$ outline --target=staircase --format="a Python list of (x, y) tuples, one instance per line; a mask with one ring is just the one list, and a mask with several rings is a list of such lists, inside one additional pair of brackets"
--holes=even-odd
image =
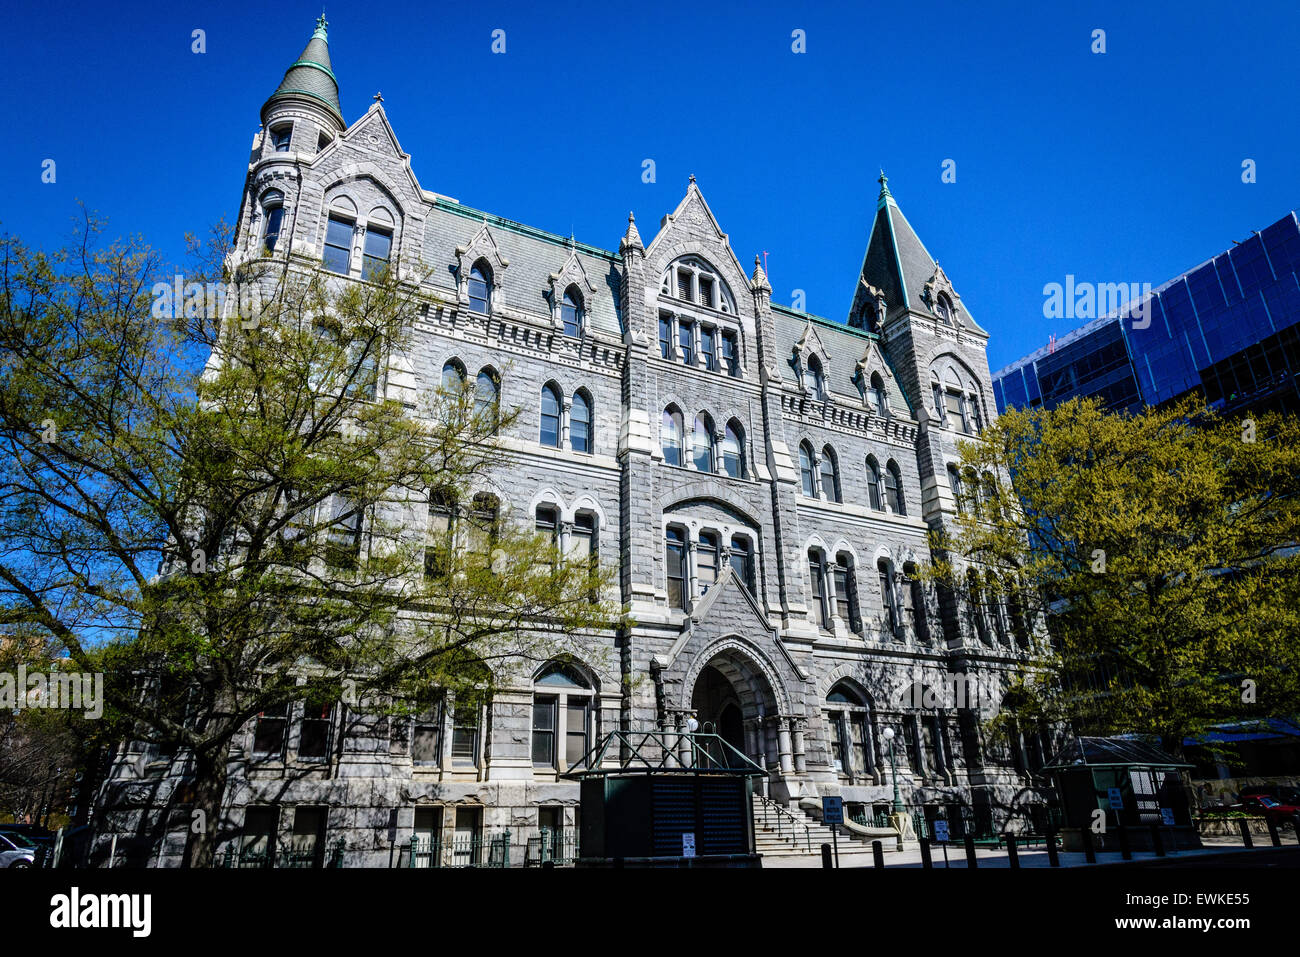
[[(819, 856), (821, 845), (834, 843), (831, 828), (797, 808), (786, 808), (756, 794), (752, 797), (756, 853), (765, 856)], [(839, 836), (841, 845), (846, 845), (852, 838), (841, 829)]]

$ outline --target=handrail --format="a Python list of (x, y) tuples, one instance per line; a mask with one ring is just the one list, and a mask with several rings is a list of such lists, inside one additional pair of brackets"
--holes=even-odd
[(774, 813), (776, 820), (778, 838), (784, 838), (784, 820), (788, 819), (790, 830), (790, 841), (793, 847), (797, 847), (798, 841), (796, 826), (803, 829), (806, 850), (811, 851), (811, 830), (806, 821), (800, 821), (787, 809), (761, 794), (753, 795), (760, 803), (764, 812), (764, 823), (767, 823), (767, 816)]

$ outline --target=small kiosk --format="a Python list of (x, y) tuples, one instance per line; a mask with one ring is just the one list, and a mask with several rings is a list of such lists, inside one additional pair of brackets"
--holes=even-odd
[(717, 734), (619, 731), (606, 736), (581, 763), (563, 776), (581, 781), (581, 855), (574, 863), (579, 867), (760, 867), (760, 859), (755, 850), (752, 802), (752, 780), (767, 773)]
[(1157, 838), (1168, 851), (1202, 846), (1191, 815), (1191, 791), (1184, 774), (1194, 766), (1180, 761), (1141, 739), (1075, 736), (1039, 773), (1052, 777), (1063, 804), (1062, 836), (1065, 850), (1083, 851), (1085, 828), (1095, 850), (1120, 851), (1120, 828), (1132, 850), (1153, 850)]

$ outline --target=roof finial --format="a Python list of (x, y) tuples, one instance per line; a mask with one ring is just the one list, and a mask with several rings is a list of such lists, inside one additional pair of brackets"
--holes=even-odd
[(323, 39), (327, 39), (327, 29), (328, 23), (326, 19), (324, 7), (323, 6), (321, 15), (316, 22), (316, 27), (313, 36), (318, 36)]
[(880, 171), (880, 175), (877, 181), (881, 184), (880, 199), (891, 195), (887, 185), (888, 179), (882, 168)]
[(377, 91), (377, 93), (371, 98), (377, 103), (383, 103), (384, 99), (381, 91)]
[(689, 176), (689, 184), (696, 184), (696, 177), (692, 172)]

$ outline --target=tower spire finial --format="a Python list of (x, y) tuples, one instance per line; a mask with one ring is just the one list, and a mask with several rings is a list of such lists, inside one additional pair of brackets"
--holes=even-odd
[(888, 183), (888, 179), (882, 167), (880, 171), (880, 175), (877, 181), (881, 186), (879, 198), (883, 199), (892, 195), (889, 190), (887, 183)]
[(316, 28), (312, 37), (318, 36), (322, 39), (328, 40), (327, 33), (328, 21), (327, 21), (324, 7), (322, 7), (322, 12), (316, 23)]

